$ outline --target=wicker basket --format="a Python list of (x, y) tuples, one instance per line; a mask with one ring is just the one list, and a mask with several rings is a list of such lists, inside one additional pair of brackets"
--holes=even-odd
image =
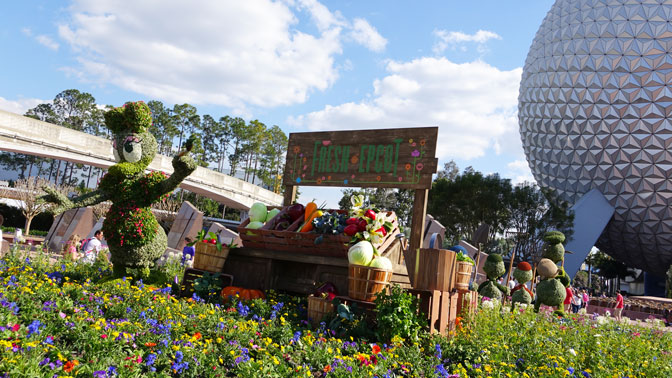
[(214, 244), (200, 242), (195, 243), (195, 253), (193, 267), (195, 269), (213, 272), (222, 272), (224, 265), (229, 253), (229, 248), (223, 245), (220, 252), (217, 250), (217, 246)]
[(393, 275), (393, 271), (358, 265), (349, 264), (348, 287), (348, 296), (353, 299), (371, 302), (375, 301), (378, 294), (387, 288)]
[(317, 326), (326, 315), (334, 311), (334, 304), (330, 301), (325, 298), (316, 297), (312, 295), (308, 297), (308, 319), (313, 326)]

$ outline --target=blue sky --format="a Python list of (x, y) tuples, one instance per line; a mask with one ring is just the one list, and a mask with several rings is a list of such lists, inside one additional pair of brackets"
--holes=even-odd
[[(51, 99), (62, 90), (74, 88), (93, 94), (99, 104), (121, 105), (124, 101), (158, 99), (169, 105), (186, 102), (197, 106), (199, 113), (215, 116), (236, 115), (281, 127), (285, 132), (342, 129), (402, 127), (439, 125), (439, 165), (453, 158), (461, 169), (470, 165), (483, 172), (495, 172), (516, 182), (531, 178), (522, 150), (516, 118), (518, 87), (524, 61), (536, 31), (551, 6), (551, 0), (423, 1), (323, 1), (297, 0), (275, 1), (198, 1), (150, 0), (136, 1), (84, 0), (68, 1), (26, 0), (0, 4), (0, 46), (4, 54), (0, 62), (0, 109), (19, 112)], [(324, 191), (304, 188), (304, 199), (329, 196)]]

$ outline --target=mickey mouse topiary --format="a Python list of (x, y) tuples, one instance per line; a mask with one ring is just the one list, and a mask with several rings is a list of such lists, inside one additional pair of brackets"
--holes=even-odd
[(55, 215), (73, 208), (89, 206), (105, 201), (113, 202), (103, 223), (103, 233), (110, 250), (115, 276), (120, 277), (126, 274), (127, 268), (138, 269), (141, 276), (147, 276), (154, 263), (164, 252), (167, 246), (167, 237), (150, 210), (151, 204), (163, 200), (190, 174), (196, 169), (196, 163), (188, 154), (193, 144), (192, 140), (186, 141), (186, 150), (174, 157), (172, 161), (174, 173), (169, 177), (162, 172), (152, 172), (147, 174), (143, 173), (157, 153), (157, 143), (154, 137), (148, 130), (152, 123), (151, 112), (148, 106), (143, 102), (128, 102), (121, 107), (115, 108), (105, 113), (106, 126), (113, 132), (113, 152), (117, 163), (109, 168), (97, 189), (71, 200), (50, 188), (43, 188), (48, 194), (43, 198), (58, 205), (51, 210)]
[(563, 260), (565, 251), (564, 247), (562, 243), (565, 239), (565, 235), (558, 231), (547, 232), (544, 238), (545, 242), (543, 249), (542, 258), (537, 267), (537, 271), (542, 280), (537, 285), (537, 299), (535, 303), (535, 312), (538, 312), (541, 304), (556, 307), (555, 315), (564, 316), (563, 304), (566, 294), (565, 288), (569, 286), (570, 282), (569, 276), (556, 264)]
[(501, 300), (503, 295), (508, 295), (509, 291), (509, 288), (496, 282), (497, 278), (501, 277), (505, 273), (506, 269), (501, 255), (492, 253), (488, 256), (484, 264), (483, 270), (484, 270), (487, 276), (488, 280), (480, 284), (478, 290), (479, 295), (485, 297), (494, 298)]

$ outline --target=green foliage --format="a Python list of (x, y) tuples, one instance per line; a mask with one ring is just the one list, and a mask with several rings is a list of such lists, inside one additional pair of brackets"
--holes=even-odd
[(475, 263), (473, 259), (467, 255), (461, 252), (458, 252), (456, 257), (457, 261), (465, 262), (469, 262), (470, 264), (475, 265)]
[(341, 303), (337, 298), (334, 302), (336, 311), (330, 314), (325, 317), (325, 323), (330, 331), (333, 331), (338, 337), (343, 338), (351, 337), (355, 338), (374, 339), (375, 335), (371, 323), (367, 318), (366, 311), (355, 303), (348, 305)]
[(377, 314), (378, 330), (379, 337), (383, 340), (392, 340), (395, 335), (405, 339), (416, 340), (421, 329), (422, 319), (418, 308), (417, 299), (405, 291), (398, 285), (392, 285), (389, 290), (389, 294), (382, 293), (378, 295), (375, 301)]
[(491, 226), (490, 237), (500, 234), (507, 228), (509, 221), (509, 215), (506, 205), (512, 192), (510, 180), (502, 178), (496, 174), (486, 176), (469, 168), (451, 180), (448, 176), (440, 178), (434, 181), (428, 199), (428, 213), (432, 214), (440, 223), (446, 227), (446, 238), (449, 244), (457, 244), (462, 238), (471, 241), (477, 228), (484, 222)]
[(496, 279), (502, 276), (506, 271), (502, 256), (498, 254), (489, 254), (485, 262), (483, 269), (489, 279)]
[(144, 102), (140, 101), (141, 102), (126, 102), (123, 106), (112, 109), (105, 113), (104, 117), (106, 126), (115, 134), (134, 133), (145, 133), (150, 127), (152, 123), (152, 118), (150, 109)]
[(562, 306), (566, 295), (566, 289), (564, 285), (557, 279), (552, 278), (540, 281), (536, 286), (537, 302), (543, 304), (550, 306)]
[(530, 304), (532, 300), (532, 296), (523, 288), (521, 288), (513, 293), (512, 298), (512, 303), (521, 303), (529, 305)]
[(492, 280), (489, 280), (484, 282), (479, 285), (478, 292), (480, 296), (485, 297), (501, 300), (503, 295), (502, 291), (498, 287), (496, 282)]
[(516, 268), (513, 272), (513, 276), (518, 282), (519, 283), (524, 283), (529, 281), (532, 280), (533, 276), (533, 271), (531, 270), (523, 270)]
[(223, 288), (221, 284), (221, 273), (215, 273), (205, 272), (202, 277), (195, 279), (193, 285), (195, 295), (196, 294), (201, 298), (207, 301), (218, 303), (220, 302), (221, 295), (220, 294)]
[(562, 232), (558, 231), (549, 231), (545, 233), (544, 237), (544, 241), (547, 243), (552, 245), (557, 244), (564, 243), (565, 241), (565, 236)]

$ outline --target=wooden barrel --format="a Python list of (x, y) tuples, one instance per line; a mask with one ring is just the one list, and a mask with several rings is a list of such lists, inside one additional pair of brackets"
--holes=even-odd
[(193, 268), (211, 272), (221, 272), (223, 268), (229, 253), (229, 248), (223, 245), (221, 251), (217, 251), (217, 246), (213, 244), (201, 242), (197, 242), (195, 246), (195, 252)]
[(392, 277), (393, 271), (358, 265), (349, 264), (348, 287), (348, 296), (353, 299), (371, 302), (375, 300), (378, 294), (386, 288)]
[(308, 319), (313, 326), (317, 326), (326, 315), (334, 311), (334, 304), (330, 301), (325, 298), (316, 297), (312, 295), (308, 297)]
[(457, 263), (457, 272), (456, 276), (455, 287), (460, 290), (469, 290), (469, 283), (473, 267), (472, 263), (466, 262), (461, 261)]

